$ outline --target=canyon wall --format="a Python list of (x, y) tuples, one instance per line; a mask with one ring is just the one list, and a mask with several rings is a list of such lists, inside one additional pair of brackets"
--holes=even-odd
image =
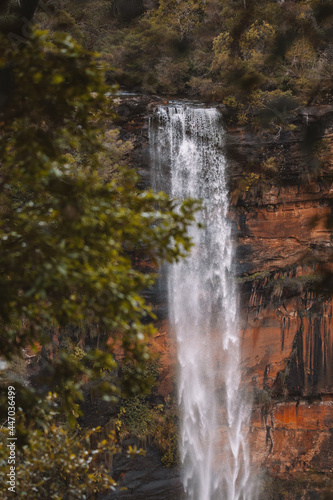
[[(255, 172), (256, 164), (272, 157), (277, 161), (280, 173), (280, 183), (265, 179), (264, 186), (254, 186), (239, 195), (233, 214), (238, 233), (238, 259), (242, 317), (243, 353), (243, 372), (254, 390), (255, 398), (250, 439), (252, 451), (257, 463), (272, 474), (280, 476), (296, 472), (316, 471), (328, 476), (333, 469), (333, 348), (331, 281), (329, 272), (332, 253), (329, 219), (332, 205), (332, 182), (333, 164), (330, 160), (332, 153), (333, 109), (330, 105), (300, 111), (293, 130), (273, 139), (239, 129), (229, 132), (235, 153), (231, 149), (230, 162), (233, 173), (240, 176), (239, 169), (255, 156), (252, 166)], [(311, 125), (312, 142), (323, 133), (323, 140), (312, 149), (308, 148), (308, 129)], [(319, 144), (325, 145), (320, 154), (315, 154)]]
[[(226, 126), (226, 149), (230, 165), (233, 206), (231, 212), (237, 244), (237, 275), (240, 293), (243, 374), (253, 390), (254, 400), (250, 438), (253, 459), (265, 475), (289, 484), (291, 489), (286, 497), (283, 489), (267, 491), (262, 498), (293, 498), (292, 487), (296, 496), (303, 493), (305, 498), (329, 498), (333, 487), (330, 475), (333, 469), (333, 345), (330, 261), (332, 256), (330, 222), (333, 192), (332, 185), (333, 164), (332, 160), (333, 106), (320, 106), (300, 110), (292, 124), (276, 133), (259, 131), (250, 126), (238, 127)], [(122, 138), (133, 140), (134, 148), (131, 159), (133, 166), (141, 175), (141, 187), (150, 184), (148, 145), (148, 117), (164, 99), (130, 96), (119, 100), (119, 126)], [(152, 341), (153, 349), (160, 353), (161, 374), (158, 391), (162, 397), (174, 392), (175, 360), (175, 341), (168, 330), (165, 286), (162, 279), (156, 287), (153, 299), (159, 320), (159, 333)], [(278, 183), (268, 168), (273, 165), (278, 175)], [(325, 141), (315, 142), (322, 135)]]

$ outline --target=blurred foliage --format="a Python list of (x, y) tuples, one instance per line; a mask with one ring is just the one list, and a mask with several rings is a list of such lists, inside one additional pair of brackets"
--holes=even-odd
[[(7, 45), (14, 90), (1, 114), (2, 132), (0, 139), (1, 164), (0, 227), (2, 282), (0, 303), (2, 355), (9, 359), (26, 347), (37, 344), (45, 345), (50, 339), (44, 325), (64, 328), (70, 323), (79, 323), (85, 318), (92, 324), (98, 323), (102, 330), (120, 337), (124, 355), (135, 358), (139, 366), (149, 358), (145, 339), (153, 329), (141, 322), (152, 313), (139, 292), (153, 283), (154, 277), (133, 269), (130, 252), (141, 248), (153, 260), (174, 260), (185, 254), (191, 245), (185, 229), (193, 218), (193, 202), (185, 202), (178, 211), (175, 205), (164, 193), (142, 192), (136, 188), (137, 175), (119, 164), (120, 149), (111, 165), (118, 173), (110, 177), (105, 171), (106, 154), (115, 153), (115, 133), (103, 134), (103, 118), (112, 116), (112, 100), (106, 97), (102, 71), (95, 56), (82, 49), (67, 35), (53, 36), (52, 42), (46, 32), (36, 32), (20, 51)], [(69, 360), (59, 354), (51, 369), (60, 385), (59, 363), (73, 380)], [(114, 370), (114, 361), (98, 351), (95, 362)], [(82, 364), (81, 371), (88, 369)], [(109, 340), (105, 334), (104, 343)]]
[[(115, 489), (116, 484), (109, 475), (101, 459), (105, 453), (114, 454), (117, 450), (114, 444), (114, 438), (111, 434), (107, 439), (98, 440), (95, 448), (92, 443), (92, 439), (98, 434), (100, 429), (92, 429), (81, 434), (69, 432), (64, 425), (54, 424), (54, 418), (57, 413), (57, 399), (54, 395), (50, 394), (47, 399), (53, 411), (45, 413), (41, 408), (35, 407), (35, 418), (42, 423), (43, 427), (39, 428), (28, 424), (22, 411), (18, 411), (16, 417), (22, 424), (27, 426), (27, 443), (16, 450), (16, 490), (20, 498), (35, 500), (36, 498), (57, 500), (63, 498), (79, 499), (90, 498), (93, 493)], [(7, 463), (8, 451), (4, 441), (0, 446), (0, 473), (1, 481), (0, 492), (2, 498), (9, 498), (7, 479), (6, 475), (8, 471)], [(1, 430), (2, 438), (6, 439), (6, 432)]]
[[(105, 131), (105, 122), (111, 125), (114, 117), (112, 95), (104, 83), (104, 67), (97, 55), (84, 49), (67, 34), (34, 30), (7, 24), (0, 34), (1, 53), (0, 60), (0, 259), (1, 388), (0, 413), (3, 422), (7, 417), (7, 386), (8, 382), (16, 388), (16, 404), (21, 416), (16, 422), (17, 450), (19, 462), (17, 487), (30, 498), (87, 498), (113, 482), (92, 466), (91, 477), (84, 449), (85, 435), (75, 436), (84, 386), (92, 381), (106, 401), (113, 401), (121, 394), (136, 394), (149, 391), (146, 364), (150, 356), (146, 339), (155, 331), (151, 323), (154, 317), (141, 292), (154, 283), (155, 275), (138, 271), (132, 260), (136, 252), (142, 252), (155, 263), (177, 260), (186, 254), (192, 244), (186, 230), (194, 220), (195, 202), (186, 200), (180, 207), (165, 194), (138, 190), (138, 176), (123, 164), (131, 146), (120, 142), (116, 130)], [(116, 375), (115, 348), (125, 363), (131, 359), (133, 368), (121, 387)], [(28, 360), (37, 353), (43, 364), (30, 369), (31, 383), (27, 383), (26, 374), (17, 360)], [(83, 339), (88, 328), (96, 341), (73, 346), (73, 337), (69, 331), (79, 330)], [(95, 453), (113, 453), (112, 440), (98, 444)], [(57, 395), (57, 411), (53, 412), (53, 403), (47, 395), (50, 391)], [(12, 15), (20, 22), (22, 11)], [(7, 368), (13, 359), (18, 367)]]
[[(34, 407), (34, 419), (39, 426), (28, 420), (20, 408), (17, 412), (16, 420), (26, 431), (26, 441), (16, 449), (16, 468), (15, 472), (16, 490), (20, 498), (33, 500), (37, 499), (56, 500), (64, 498), (81, 500), (85, 498), (95, 498), (98, 494), (115, 489), (117, 485), (105, 464), (105, 458), (119, 452), (119, 447), (116, 446), (114, 433), (110, 433), (105, 437), (100, 427), (82, 431), (71, 431), (66, 423), (59, 423), (59, 397), (55, 394), (49, 393), (46, 399), (51, 410), (46, 412), (42, 405)], [(8, 435), (5, 429), (1, 429), (1, 436), (3, 440), (0, 444), (0, 475), (1, 481), (0, 490), (1, 498), (8, 498), (12, 496), (8, 491), (7, 475), (8, 469), (7, 465), (8, 451), (5, 440)], [(129, 458), (145, 452), (130, 447), (127, 451)]]

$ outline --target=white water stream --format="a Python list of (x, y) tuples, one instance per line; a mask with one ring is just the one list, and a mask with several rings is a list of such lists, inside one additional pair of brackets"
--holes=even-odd
[(187, 259), (168, 267), (168, 295), (170, 328), (176, 336), (179, 368), (178, 373), (178, 394), (181, 413), (180, 446), (184, 488), (187, 500), (251, 500), (255, 498), (251, 479), (249, 453), (247, 440), (250, 412), (250, 407), (241, 388), (240, 355), (240, 342), (237, 318), (238, 314), (237, 291), (233, 270), (234, 253), (231, 224), (227, 217), (229, 209), (227, 179), (227, 164), (223, 152), (224, 134), (219, 112), (214, 109), (176, 105), (159, 108), (150, 126), (150, 149), (156, 187), (167, 191), (173, 198), (180, 199), (191, 197), (203, 200), (203, 207), (196, 219), (203, 225), (203, 230), (194, 225), (190, 231), (195, 245)]

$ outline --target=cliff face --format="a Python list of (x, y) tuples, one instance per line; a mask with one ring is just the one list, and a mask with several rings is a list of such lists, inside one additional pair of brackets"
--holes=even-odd
[[(313, 498), (324, 498), (324, 494), (331, 486), (326, 476), (333, 468), (333, 303), (328, 291), (332, 287), (330, 283), (322, 283), (322, 271), (328, 269), (331, 256), (331, 234), (326, 220), (331, 214), (333, 192), (331, 180), (333, 172), (332, 152), (333, 106), (323, 106), (301, 110), (289, 132), (281, 132), (274, 136), (261, 134), (249, 128), (227, 128), (226, 147), (229, 158), (233, 186), (247, 178), (249, 169), (259, 173), (253, 184), (237, 191), (231, 213), (237, 237), (237, 265), (241, 304), (242, 365), (243, 373), (254, 390), (254, 403), (250, 436), (252, 455), (257, 465), (274, 477), (293, 477), (306, 472), (321, 475)], [(139, 165), (143, 185), (149, 184), (148, 134), (146, 116), (160, 101), (131, 97), (119, 106), (127, 116), (119, 117), (123, 137), (134, 140), (133, 166)], [(159, 391), (164, 397), (174, 390), (175, 358), (174, 340), (168, 332), (165, 305), (165, 291), (160, 284), (155, 297), (156, 309), (160, 318), (159, 334), (153, 341), (154, 349), (160, 353), (162, 370)], [(261, 164), (278, 163), (280, 179), (278, 184), (261, 169)], [(324, 146), (319, 156), (310, 143), (322, 135), (325, 140), (319, 144)], [(294, 498), (281, 493), (280, 498)]]
[[(261, 190), (255, 187), (240, 195), (233, 215), (238, 232), (238, 260), (241, 296), (243, 349), (242, 371), (254, 389), (255, 399), (251, 432), (251, 449), (256, 462), (274, 475), (294, 474), (298, 471), (318, 470), (329, 473), (333, 468), (333, 347), (332, 300), (328, 292), (331, 284), (322, 284), (322, 271), (328, 268), (331, 255), (331, 235), (327, 221), (331, 213), (333, 191), (331, 180), (333, 165), (330, 161), (333, 118), (331, 107), (303, 110), (292, 137), (280, 137), (275, 140), (256, 138), (239, 130), (230, 133), (237, 148), (235, 155), (231, 150), (231, 165), (237, 176), (242, 164), (246, 164), (245, 153), (264, 162), (267, 157), (278, 158), (281, 178), (279, 186), (271, 180)], [(322, 144), (326, 144), (324, 164), (320, 166), (320, 175), (314, 171), (310, 161), (318, 160), (307, 147), (307, 128), (310, 116), (313, 134), (323, 134)]]

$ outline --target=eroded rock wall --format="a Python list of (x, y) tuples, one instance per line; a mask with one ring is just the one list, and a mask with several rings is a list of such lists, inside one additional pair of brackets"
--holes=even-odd
[[(264, 189), (252, 188), (240, 195), (233, 214), (238, 233), (238, 260), (241, 297), (243, 352), (243, 372), (254, 389), (255, 399), (251, 432), (251, 448), (256, 462), (275, 476), (317, 469), (328, 473), (333, 470), (333, 335), (331, 285), (322, 282), (323, 272), (329, 269), (332, 253), (332, 234), (328, 223), (332, 208), (332, 122), (332, 109), (326, 106), (324, 110), (310, 109), (307, 115), (303, 110), (291, 145), (283, 138), (280, 145), (261, 139), (256, 145), (253, 138), (237, 130), (238, 158), (233, 157), (231, 161), (237, 176), (246, 151), (252, 146), (252, 154), (260, 158), (271, 157), (273, 149), (280, 150), (279, 164), (283, 166), (282, 182), (275, 184), (273, 180), (266, 182)], [(326, 150), (320, 173), (315, 174), (306, 161), (316, 159), (312, 151), (308, 151), (304, 142), (307, 138), (303, 116), (315, 123), (318, 113), (320, 120), (317, 129), (322, 133)], [(288, 161), (290, 166), (290, 182), (288, 182)], [(286, 153), (291, 149), (295, 152), (295, 156)]]

